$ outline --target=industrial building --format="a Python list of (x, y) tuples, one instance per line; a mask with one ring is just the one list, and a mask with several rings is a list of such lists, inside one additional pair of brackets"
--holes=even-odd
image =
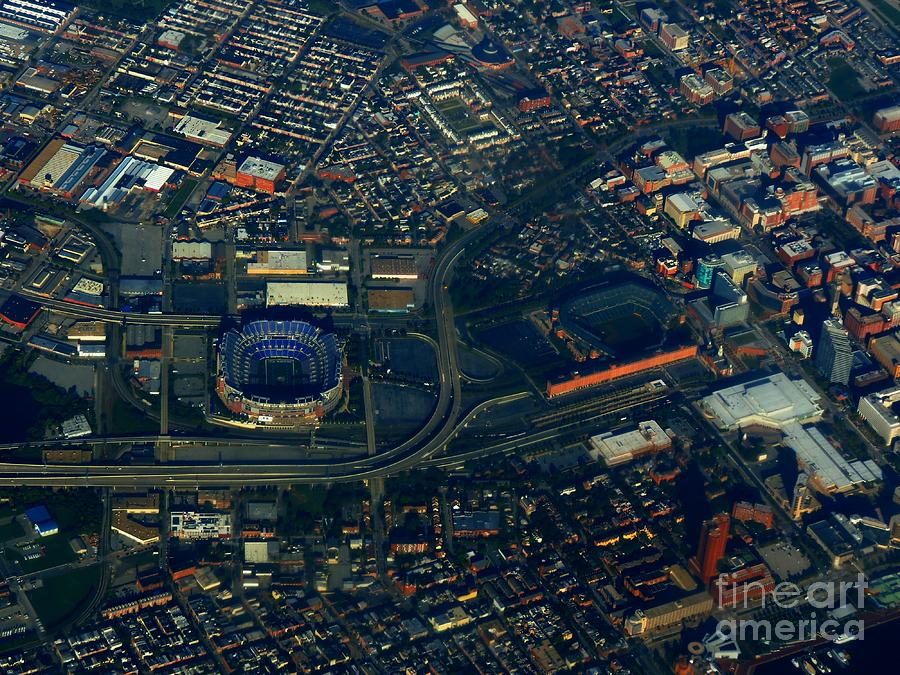
[(107, 151), (100, 147), (92, 145), (85, 147), (70, 143), (63, 139), (55, 139), (49, 143), (22, 173), (19, 178), (20, 183), (36, 189), (51, 191), (65, 198), (72, 198), (83, 183), (107, 155)]
[(6, 299), (0, 307), (0, 320), (21, 330), (23, 330), (34, 320), (41, 311), (41, 307), (38, 303), (18, 295), (12, 295)]
[(59, 528), (57, 523), (51, 516), (46, 506), (39, 505), (30, 508), (26, 510), (25, 514), (29, 522), (31, 523), (35, 533), (42, 537), (50, 536), (59, 532)]
[(56, 33), (73, 17), (77, 9), (73, 4), (59, 0), (0, 0), (0, 20), (34, 30), (46, 33)]
[(819, 491), (827, 494), (851, 492), (873, 486), (882, 480), (882, 470), (871, 460), (846, 460), (838, 450), (815, 426), (805, 426), (796, 422), (784, 426), (782, 430), (785, 435), (783, 443), (795, 451), (799, 468), (808, 475), (811, 483)]
[(418, 279), (418, 273), (415, 258), (411, 256), (382, 256), (378, 255), (371, 258), (371, 279), (380, 280), (396, 279), (401, 280), (414, 280)]
[(144, 190), (152, 192), (160, 192), (175, 172), (172, 168), (145, 161), (133, 156), (128, 156), (116, 167), (100, 187), (92, 187), (85, 191), (80, 200), (84, 204), (104, 210), (119, 205), (133, 190)]
[(68, 439), (85, 437), (89, 436), (93, 433), (90, 424), (84, 414), (78, 414), (62, 422), (61, 427), (61, 433), (63, 438)]
[(207, 241), (193, 241), (177, 240), (172, 243), (172, 259), (176, 261), (205, 261), (212, 259), (212, 243)]
[(232, 132), (224, 128), (221, 121), (213, 121), (193, 115), (186, 115), (174, 126), (173, 131), (192, 141), (218, 147), (225, 147), (231, 139)]
[(415, 309), (414, 293), (411, 289), (403, 288), (367, 288), (368, 307), (369, 311), (375, 312), (392, 313), (407, 313)]
[(306, 251), (302, 250), (274, 249), (272, 250), (260, 250), (251, 252), (246, 271), (248, 275), (282, 275), (287, 276), (304, 275), (309, 273)]
[(326, 273), (349, 272), (350, 266), (349, 252), (345, 249), (339, 248), (322, 248), (319, 253), (319, 259), (316, 263), (316, 270), (321, 273)]

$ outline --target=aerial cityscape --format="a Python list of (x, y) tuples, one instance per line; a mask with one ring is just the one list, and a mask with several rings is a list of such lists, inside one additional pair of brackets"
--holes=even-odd
[(0, 0), (0, 675), (276, 673), (761, 675), (889, 672), (900, 629), (900, 2), (886, 0)]

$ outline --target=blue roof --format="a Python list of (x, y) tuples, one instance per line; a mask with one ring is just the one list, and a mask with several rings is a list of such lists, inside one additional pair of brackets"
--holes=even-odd
[(45, 505), (37, 505), (26, 510), (26, 515), (31, 522), (35, 524), (51, 520), (51, 516)]

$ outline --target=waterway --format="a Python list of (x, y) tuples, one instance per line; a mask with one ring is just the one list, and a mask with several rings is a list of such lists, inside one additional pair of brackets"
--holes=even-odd
[[(827, 656), (819, 656), (820, 660), (831, 667), (833, 675), (844, 673), (848, 675), (874, 675), (894, 673), (898, 672), (896, 647), (900, 641), (900, 620), (894, 620), (865, 630), (864, 639), (837, 646), (850, 654), (850, 665), (846, 668), (840, 667)], [(799, 675), (804, 672), (793, 665), (791, 660), (796, 654), (760, 666), (753, 670), (753, 675)], [(815, 651), (820, 654), (831, 646), (827, 644)]]

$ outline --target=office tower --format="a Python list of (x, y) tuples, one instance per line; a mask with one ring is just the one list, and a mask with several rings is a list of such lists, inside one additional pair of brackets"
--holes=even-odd
[(815, 359), (816, 366), (831, 383), (837, 383), (845, 385), (849, 383), (852, 361), (852, 350), (848, 332), (843, 327), (840, 322), (834, 319), (828, 319), (823, 324)]
[(730, 528), (730, 517), (726, 514), (719, 514), (711, 520), (704, 522), (701, 531), (696, 562), (703, 584), (707, 584), (718, 575), (718, 562), (724, 556)]

